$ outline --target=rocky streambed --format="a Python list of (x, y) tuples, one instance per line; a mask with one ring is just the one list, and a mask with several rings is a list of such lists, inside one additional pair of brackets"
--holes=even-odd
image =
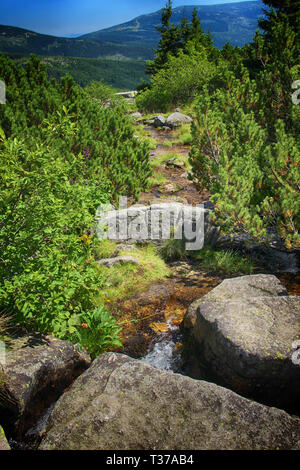
[[(29, 336), (8, 353), (5, 371), (8, 378), (7, 401), (1, 401), (0, 422), (13, 449), (149, 449), (300, 449), (300, 364), (297, 347), (300, 337), (300, 297), (289, 295), (283, 284), (273, 275), (255, 275), (227, 279), (188, 307), (181, 323), (177, 299), (169, 299), (164, 308), (170, 311), (165, 320), (150, 323), (152, 329), (157, 328), (156, 340), (152, 337), (154, 348), (138, 360), (122, 353), (106, 353), (91, 363), (87, 354), (69, 343), (48, 337)], [(135, 350), (136, 357), (142, 351)]]
[[(126, 300), (120, 300), (116, 306), (124, 318), (135, 319), (124, 324), (123, 333), (124, 351), (103, 354), (92, 362), (86, 353), (70, 343), (38, 335), (31, 335), (18, 341), (7, 355), (4, 371), (7, 378), (6, 395), (0, 402), (0, 423), (13, 449), (79, 449), (106, 450), (259, 449), (300, 449), (300, 364), (298, 352), (300, 328), (299, 274), (290, 268), (293, 264), (283, 251), (282, 260), (271, 268), (279, 271), (276, 276), (267, 273), (226, 279), (220, 273), (204, 271), (191, 260), (171, 263), (171, 277)], [(209, 194), (198, 194), (180, 168), (163, 167), (165, 176), (173, 187), (153, 187), (150, 192), (141, 196), (141, 203), (162, 202), (163, 198), (170, 196), (185, 204), (209, 203)], [(152, 135), (158, 139), (158, 147), (151, 157), (155, 158), (161, 151), (163, 137), (173, 138), (169, 131), (152, 129)], [(0, 448), (9, 448), (2, 431), (0, 437)], [(259, 256), (273, 258), (272, 254), (255, 252)], [(181, 151), (185, 154), (189, 149), (180, 147)]]

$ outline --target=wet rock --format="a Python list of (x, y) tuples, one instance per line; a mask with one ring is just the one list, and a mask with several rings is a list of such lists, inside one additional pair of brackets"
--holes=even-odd
[(10, 450), (10, 447), (7, 441), (3, 428), (0, 425), (0, 451), (9, 450)]
[(119, 264), (126, 264), (126, 263), (139, 265), (140, 263), (138, 259), (131, 256), (127, 256), (123, 255), (125, 256), (118, 256), (118, 257), (102, 259), (96, 262), (100, 265), (103, 265), (109, 268), (111, 268), (116, 265)]
[(131, 357), (135, 358), (137, 359), (142, 357), (146, 354), (147, 350), (147, 343), (148, 343), (146, 338), (145, 335), (141, 334), (136, 334), (125, 341), (123, 345), (124, 347), (124, 353)]
[(210, 378), (218, 383), (246, 396), (267, 404), (290, 409), (298, 407), (300, 384), (300, 367), (293, 362), (292, 349), (293, 342), (300, 337), (300, 297), (288, 296), (286, 290), (275, 276), (263, 275), (255, 275), (226, 280), (201, 299), (191, 305), (184, 320), (184, 327), (188, 329), (193, 347), (191, 351), (186, 353), (186, 364), (191, 371), (190, 375), (199, 378)]
[(70, 342), (60, 340), (47, 336), (33, 334), (15, 341), (12, 345), (12, 349), (6, 352), (6, 363), (4, 369), (8, 380), (5, 399), (0, 401), (0, 409), (1, 423), (6, 433), (9, 438), (19, 439), (33, 424), (44, 411), (76, 377), (89, 367), (91, 361), (88, 355)]
[(171, 128), (171, 129), (174, 128), (181, 126), (183, 124), (189, 124), (193, 121), (192, 118), (179, 112), (176, 112), (172, 114), (166, 119), (165, 125)]
[(92, 365), (57, 402), (48, 422), (47, 433), (40, 446), (39, 450), (138, 450), (233, 449), (300, 449), (300, 420), (289, 416), (286, 412), (259, 404), (243, 398), (231, 391), (208, 382), (194, 380), (181, 375), (159, 370), (149, 365), (120, 354), (106, 353), (97, 358)]

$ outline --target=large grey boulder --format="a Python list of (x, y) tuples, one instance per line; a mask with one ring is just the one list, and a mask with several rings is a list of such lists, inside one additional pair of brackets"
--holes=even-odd
[(57, 399), (64, 389), (70, 385), (75, 378), (88, 368), (91, 362), (86, 352), (80, 350), (70, 342), (59, 340), (49, 336), (35, 335), (29, 335), (13, 343), (13, 349), (7, 351), (4, 369), (7, 381), (6, 394), (0, 402), (0, 423), (4, 428), (8, 436), (18, 440), (36, 421), (50, 404)]
[(187, 366), (190, 370), (190, 375), (197, 378), (212, 378), (218, 383), (244, 395), (272, 405), (283, 407), (293, 406), (300, 402), (300, 366), (293, 361), (293, 344), (300, 336), (300, 297), (287, 296), (287, 291), (275, 276), (267, 275), (255, 275), (226, 280), (208, 294), (190, 306), (183, 325), (189, 331), (186, 335), (191, 341), (185, 356)]
[(168, 117), (165, 122), (165, 125), (171, 128), (171, 129), (174, 128), (181, 126), (183, 124), (189, 124), (193, 121), (192, 118), (179, 112), (175, 112), (169, 116)]
[[(157, 244), (163, 243), (170, 238), (173, 228), (178, 237), (183, 236), (192, 244), (197, 234), (198, 239), (204, 240), (204, 244), (215, 244), (219, 237), (219, 228), (214, 225), (210, 216), (211, 211), (202, 207), (186, 205), (176, 202), (152, 204), (150, 206), (138, 205), (116, 211), (108, 211), (98, 216), (96, 233), (99, 238), (109, 236), (107, 237), (117, 241), (126, 241), (128, 243), (133, 243), (137, 241), (144, 242), (153, 242)], [(118, 237), (121, 232), (123, 239)], [(119, 232), (119, 227), (123, 227)]]
[(44, 438), (39, 448), (41, 450), (131, 450), (244, 449), (300, 449), (300, 420), (290, 416), (284, 411), (264, 406), (241, 397), (231, 391), (207, 382), (194, 380), (181, 375), (159, 370), (149, 365), (120, 354), (106, 353), (95, 360), (91, 366), (58, 401), (50, 417)]

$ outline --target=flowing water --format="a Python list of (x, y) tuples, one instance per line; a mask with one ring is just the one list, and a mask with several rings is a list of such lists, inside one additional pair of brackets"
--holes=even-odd
[(168, 331), (157, 336), (154, 341), (152, 341), (145, 356), (141, 360), (141, 361), (149, 364), (159, 369), (167, 371), (179, 372), (181, 368), (181, 353), (180, 355), (182, 337), (180, 331), (179, 326), (172, 324), (172, 318), (170, 318), (167, 323)]

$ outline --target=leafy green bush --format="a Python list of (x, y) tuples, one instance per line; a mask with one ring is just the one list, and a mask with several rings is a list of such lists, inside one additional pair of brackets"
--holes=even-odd
[(62, 339), (73, 339), (79, 324), (88, 322), (103, 315), (105, 326), (105, 338), (100, 335), (89, 342), (95, 351), (108, 344), (109, 328), (111, 339), (115, 341), (116, 329), (114, 324), (101, 309), (95, 313), (96, 299), (107, 279), (94, 261), (96, 243), (92, 230), (97, 207), (101, 204), (117, 200), (119, 193), (137, 197), (139, 191), (146, 188), (148, 177), (151, 173), (148, 146), (133, 138), (134, 131), (129, 119), (118, 104), (106, 109), (94, 101), (67, 76), (61, 83), (47, 81), (44, 67), (36, 58), (32, 58), (25, 69), (17, 66), (3, 56), (0, 56), (0, 79), (5, 81), (7, 88), (7, 105), (0, 107), (0, 277), (0, 310), (13, 315), (14, 320), (27, 328), (53, 334)]
[(102, 82), (99, 82), (93, 81), (85, 87), (85, 90), (90, 97), (98, 101), (100, 104), (105, 105), (110, 103), (115, 97), (115, 92), (109, 87)]
[(137, 95), (136, 101), (138, 108), (143, 111), (156, 111), (165, 112), (177, 106), (185, 104), (191, 101), (200, 93), (205, 82), (213, 76), (215, 69), (214, 65), (208, 60), (207, 54), (205, 48), (199, 46), (197, 51), (192, 42), (186, 46), (186, 51), (181, 50), (176, 57), (170, 55), (164, 68), (151, 77), (151, 88)]
[(113, 316), (103, 307), (99, 307), (90, 312), (85, 312), (79, 315), (80, 322), (74, 334), (73, 341), (78, 342), (80, 346), (86, 348), (89, 352), (92, 358), (92, 359), (109, 349), (122, 347), (122, 343), (119, 334), (121, 332), (122, 328), (117, 325)]

